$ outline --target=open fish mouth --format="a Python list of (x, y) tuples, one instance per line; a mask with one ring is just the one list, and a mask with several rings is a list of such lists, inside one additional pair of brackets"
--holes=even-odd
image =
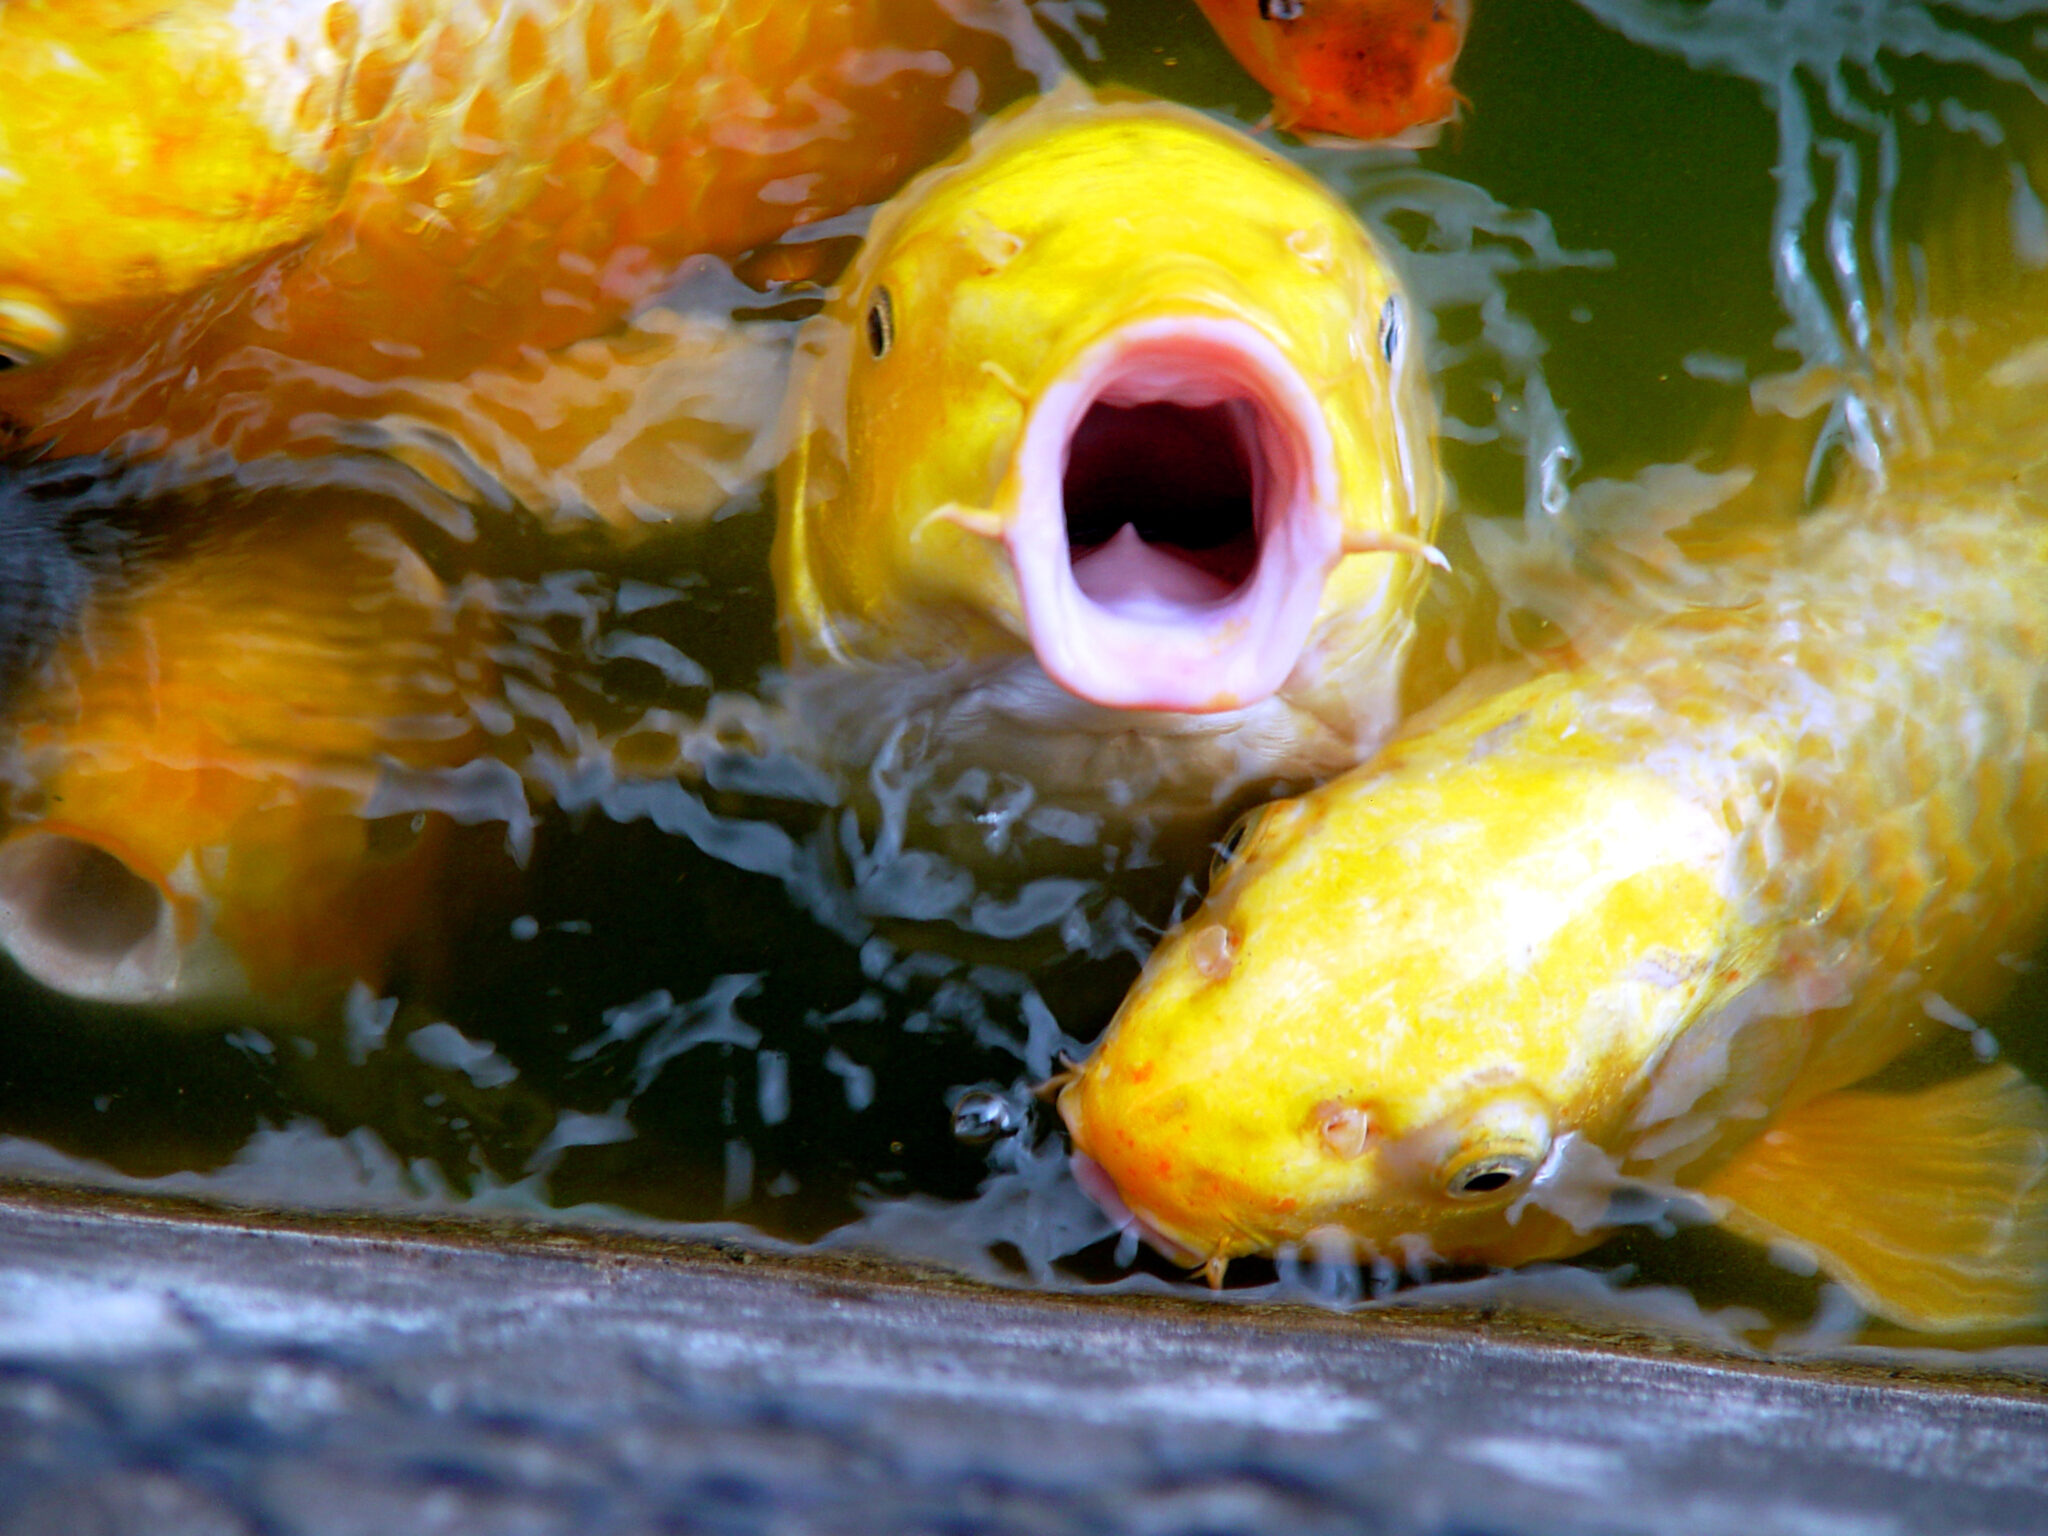
[(1105, 706), (1211, 713), (1253, 705), (1281, 689), (1303, 654), (1329, 573), (1344, 553), (1333, 446), (1315, 394), (1269, 338), (1244, 321), (1202, 317), (1140, 321), (1093, 345), (1037, 400), (1014, 467), (1019, 495), (1004, 534), (1017, 577), (1030, 641), (1044, 671), (1070, 692)]
[(1111, 1176), (1090, 1156), (1077, 1147), (1070, 1153), (1070, 1167), (1079, 1186), (1120, 1230), (1136, 1232), (1141, 1239), (1171, 1262), (1190, 1268), (1201, 1267), (1206, 1261), (1196, 1250), (1164, 1230), (1146, 1215), (1136, 1210), (1125, 1201)]
[(0, 948), (34, 979), (66, 995), (104, 1002), (147, 1003), (167, 1001), (175, 994), (181, 971), (176, 918), (170, 902), (156, 885), (131, 870), (117, 855), (83, 837), (31, 827), (0, 841)]

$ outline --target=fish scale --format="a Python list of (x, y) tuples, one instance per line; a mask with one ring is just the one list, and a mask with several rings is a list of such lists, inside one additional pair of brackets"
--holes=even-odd
[(450, 378), (600, 333), (663, 292), (691, 255), (734, 255), (880, 196), (1054, 66), (1023, 12), (1002, 0), (953, 7), (930, 0), (771, 5), (764, 0), (525, 0), (264, 6), (193, 0), (169, 7), (123, 0), (73, 0), (67, 4), (10, 4), (0, 15), (11, 80), (0, 123), (0, 342), (41, 363), (0, 381), (0, 410), (24, 439), (68, 452), (200, 440), (250, 457), (292, 437), (294, 418), (315, 407), (344, 412), (363, 382), (417, 375)]
[[(1883, 1028), (1861, 1010), (1836, 1021), (1874, 1067), (1927, 1027), (1916, 984), (1961, 987), (1999, 950), (2023, 944), (2042, 910), (2041, 860), (2048, 855), (2048, 668), (2048, 588), (2009, 581), (2005, 572), (2048, 563), (2048, 536), (2034, 507), (1956, 513), (1949, 497), (1930, 491), (1907, 508), (1896, 497), (1817, 515), (1731, 580), (1728, 609), (1679, 615), (1636, 632), (1607, 653), (1541, 684), (1517, 734), (1517, 749), (1644, 765), (1679, 780), (1743, 832), (1739, 878), (1753, 925), (1780, 935), (1783, 963), (1819, 967), (1840, 990), (1904, 994)], [(1819, 1093), (1863, 1075), (1866, 1068), (1805, 1085)], [(1397, 753), (1387, 771), (1421, 761)], [(1984, 728), (1958, 729), (1960, 712)]]
[(1098, 1048), (1060, 1095), (1084, 1183), (1161, 1248), (1218, 1276), (1230, 1258), (1294, 1245), (1364, 1257), (1512, 1264), (1584, 1251), (1628, 1217), (1620, 1191), (1689, 1200), (1742, 1236), (1803, 1249), (1871, 1311), (1917, 1327), (1954, 1330), (2026, 1323), (2048, 1311), (2048, 1095), (2000, 1065), (1905, 1091), (1880, 1091), (1863, 1080), (1956, 1025), (1997, 1000), (2048, 911), (2048, 515), (2034, 473), (2048, 437), (2031, 347), (2004, 327), (1959, 325), (1915, 339), (1949, 376), (1877, 473), (1804, 517), (1694, 534), (1681, 581), (1639, 580), (1617, 621), (1610, 593), (1571, 643), (1533, 663), (1533, 677), (1442, 705), (1366, 766), (1259, 815), (1199, 911), (1162, 943)]

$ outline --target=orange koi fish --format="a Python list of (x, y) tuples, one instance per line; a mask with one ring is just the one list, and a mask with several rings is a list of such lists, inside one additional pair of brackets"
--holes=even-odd
[(380, 983), (408, 936), (424, 927), (450, 826), (441, 815), (378, 812), (378, 791), (394, 775), (454, 768), (479, 756), (482, 741), (465, 704), (490, 683), (487, 619), (453, 598), (414, 552), (380, 522), (317, 512), (216, 538), (125, 591), (102, 591), (75, 640), (46, 667), (23, 701), (11, 768), (10, 825), (0, 843), (0, 947), (36, 980), (79, 998), (134, 1004), (298, 995), (307, 984)]
[(1468, 0), (1197, 0), (1206, 17), (1243, 68), (1274, 94), (1273, 123), (1282, 129), (1368, 141), (1430, 133), (1453, 116), (1461, 99), (1451, 85), (1451, 72), (1462, 47), (1469, 19)]
[(238, 459), (360, 440), (388, 387), (517, 366), (612, 328), (663, 294), (692, 255), (733, 256), (886, 193), (1050, 65), (1026, 14), (1010, 0), (859, 0), (846, 4), (770, 4), (763, 0), (279, 0), (10, 0), (0, 13), (7, 82), (0, 103), (0, 343), (0, 421), (17, 444), (46, 452), (227, 453)]

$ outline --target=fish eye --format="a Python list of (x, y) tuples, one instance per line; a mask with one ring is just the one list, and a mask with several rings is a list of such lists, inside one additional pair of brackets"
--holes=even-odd
[(877, 287), (869, 305), (865, 319), (867, 341), (872, 356), (879, 360), (887, 354), (893, 342), (894, 327), (893, 302), (887, 287)]
[(1209, 881), (1212, 886), (1218, 882), (1227, 868), (1250, 839), (1270, 809), (1269, 805), (1260, 805), (1242, 814), (1215, 845)]
[(1400, 299), (1390, 295), (1383, 304), (1379, 324), (1379, 342), (1382, 353), (1389, 365), (1396, 363), (1403, 339), (1403, 328)]
[(1523, 1181), (1536, 1168), (1534, 1159), (1518, 1154), (1488, 1154), (1464, 1163), (1452, 1172), (1446, 1182), (1446, 1192), (1452, 1199), (1477, 1200), (1498, 1194)]
[(1259, 14), (1261, 19), (1269, 21), (1291, 22), (1300, 18), (1305, 10), (1305, 0), (1259, 0)]

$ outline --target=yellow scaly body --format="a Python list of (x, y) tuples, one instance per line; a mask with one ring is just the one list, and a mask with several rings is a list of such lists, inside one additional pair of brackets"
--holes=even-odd
[(1736, 1232), (1803, 1248), (1873, 1311), (1927, 1329), (2009, 1325), (2048, 1316), (2048, 1098), (2008, 1067), (1993, 1066), (1905, 1094), (1856, 1088), (1859, 1081), (1997, 996), (2007, 972), (1997, 959), (2036, 940), (2048, 897), (2048, 424), (2039, 405), (2044, 349), (1985, 355), (2006, 333), (1980, 330), (1928, 450), (1897, 454), (1890, 478), (1721, 559), (1713, 598), (1673, 604), (1309, 794), (1259, 813), (1202, 909), (1164, 942), (1094, 1055), (1060, 1097), (1087, 1182), (1171, 1253), (1209, 1267), (1287, 1245), (1410, 1262), (1516, 1263), (1585, 1250), (1613, 1229), (1617, 1190), (1694, 1191)]

